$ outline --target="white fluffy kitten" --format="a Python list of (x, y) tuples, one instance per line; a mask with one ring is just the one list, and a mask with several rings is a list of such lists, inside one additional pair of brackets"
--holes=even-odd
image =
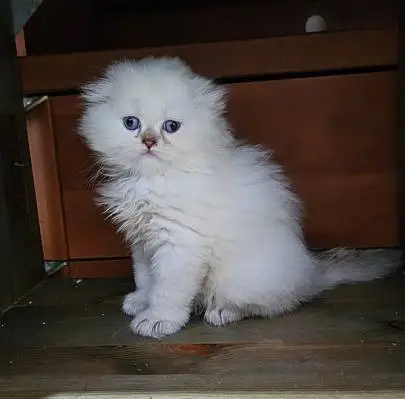
[(224, 89), (215, 85), (209, 80), (195, 74), (180, 60), (167, 58), (159, 59), (148, 58), (137, 62), (124, 62), (111, 65), (101, 79), (85, 87), (83, 96), (86, 104), (80, 130), (91, 149), (99, 155), (104, 174), (109, 178), (99, 189), (101, 201), (132, 247), (136, 290), (125, 298), (123, 310), (134, 317), (130, 327), (137, 334), (158, 338), (177, 332), (188, 322), (191, 310), (197, 302), (203, 305), (205, 320), (212, 325), (221, 326), (253, 315), (269, 317), (290, 311), (322, 291), (343, 282), (364, 281), (385, 275), (394, 265), (388, 261), (376, 262), (377, 251), (371, 258), (362, 252), (341, 250), (330, 251), (321, 257), (309, 252), (304, 244), (300, 221), (300, 206), (280, 168), (269, 159), (265, 151), (259, 147), (243, 145), (232, 136), (224, 114)]

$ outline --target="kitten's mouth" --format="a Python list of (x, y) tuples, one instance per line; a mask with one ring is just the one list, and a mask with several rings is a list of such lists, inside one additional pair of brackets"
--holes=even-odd
[(149, 149), (148, 149), (143, 152), (144, 157), (145, 156), (156, 157), (158, 157), (158, 155), (155, 150)]

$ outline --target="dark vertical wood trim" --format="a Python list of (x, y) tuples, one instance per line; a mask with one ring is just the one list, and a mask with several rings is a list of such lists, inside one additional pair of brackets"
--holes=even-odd
[(27, 135), (25, 124), (21, 86), (17, 64), (16, 46), (12, 20), (11, 4), (10, 0), (0, 1), (0, 140), (0, 311), (5, 309), (40, 280), (44, 274), (40, 236)]
[[(405, 3), (403, 2), (399, 2), (398, 38), (398, 119), (398, 125), (397, 129), (398, 135), (397, 157), (398, 171), (398, 201), (399, 223), (400, 244), (403, 250), (405, 249)], [(403, 254), (403, 269), (405, 272), (405, 254)]]

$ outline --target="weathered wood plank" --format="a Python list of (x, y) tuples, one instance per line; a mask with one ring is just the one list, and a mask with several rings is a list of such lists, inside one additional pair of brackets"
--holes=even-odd
[(403, 373), (390, 373), (370, 374), (360, 382), (358, 375), (342, 375), (325, 372), (324, 373), (312, 374), (301, 373), (297, 374), (261, 373), (244, 375), (243, 378), (225, 373), (201, 375), (180, 374), (175, 376), (171, 375), (147, 376), (120, 375), (110, 376), (56, 376), (52, 378), (45, 376), (22, 376), (0, 377), (0, 398), (36, 398), (69, 397), (86, 394), (85, 398), (109, 397), (109, 393), (118, 397), (126, 398), (139, 397), (132, 395), (145, 394), (148, 398), (165, 397), (187, 398), (210, 397), (221, 397), (218, 395), (228, 395), (233, 398), (241, 397), (298, 398), (356, 398), (360, 397), (375, 398), (403, 398), (405, 393)]
[(303, 35), (225, 42), (197, 43), (174, 46), (153, 47), (134, 50), (124, 50), (22, 57), (20, 61), (23, 83), (24, 93), (46, 93), (77, 88), (83, 83), (99, 75), (100, 71), (114, 60), (125, 58), (141, 58), (147, 56), (178, 56), (185, 60), (198, 72), (210, 77), (234, 77), (275, 74), (294, 72), (310, 72), (376, 66), (394, 66), (397, 62), (397, 38), (396, 29), (366, 30), (334, 32), (323, 34)]
[(27, 136), (25, 126), (23, 105), (18, 71), (10, 1), (1, 1), (0, 6), (0, 111), (0, 251), (1, 256), (0, 269), (0, 312), (5, 309), (40, 280), (43, 275), (42, 253), (34, 190)]
[[(382, 343), (405, 344), (405, 336), (403, 327), (405, 308), (405, 301), (389, 302), (329, 302), (319, 299), (288, 315), (274, 318), (270, 320), (246, 320), (224, 328), (216, 328), (205, 325), (198, 317), (194, 318), (184, 330), (164, 340), (165, 343), (205, 343), (270, 342), (277, 344), (319, 344), (324, 343), (337, 344)], [(123, 315), (118, 303), (97, 303), (83, 306), (77, 305), (54, 307), (16, 307), (7, 312), (0, 320), (0, 348), (12, 346), (31, 346), (126, 345), (150, 341), (133, 335), (129, 329), (130, 318)]]
[(112, 278), (106, 279), (102, 278), (94, 279), (81, 279), (57, 278), (52, 277), (46, 279), (43, 283), (19, 301), (15, 306), (32, 306), (36, 307), (43, 306), (48, 306), (57, 307), (69, 305), (80, 305), (84, 306), (102, 303), (113, 303), (119, 305), (123, 296), (134, 290), (134, 283), (133, 278)]
[[(18, 302), (16, 306), (43, 306), (82, 305), (84, 306), (103, 303), (113, 303), (119, 306), (123, 296), (134, 289), (134, 283), (132, 278), (90, 279), (80, 279), (56, 278), (52, 277), (47, 279), (22, 299)], [(371, 282), (354, 284), (343, 285), (327, 292), (324, 292), (321, 296), (324, 301), (333, 303), (348, 302), (374, 302), (378, 301), (380, 304), (389, 302), (394, 303), (400, 303), (405, 301), (405, 296), (403, 293), (405, 289), (405, 277), (394, 276), (383, 280), (376, 280)]]
[[(318, 398), (402, 398), (405, 394), (405, 319), (404, 278), (395, 277), (370, 283), (341, 287), (328, 293), (292, 314), (270, 320), (249, 320), (224, 328), (211, 328), (196, 318), (186, 330), (159, 342), (133, 336), (128, 329), (129, 318), (122, 315), (119, 304), (121, 295), (133, 285), (131, 279), (124, 279), (75, 282), (53, 278), (47, 281), (1, 318), (0, 326), (0, 398), (48, 398), (101, 397), (110, 398), (153, 397), (200, 398), (205, 397)], [(57, 300), (57, 294), (66, 298)]]
[(99, 346), (3, 348), (0, 363), (0, 376), (39, 374), (51, 376), (64, 374), (71, 375), (144, 375), (209, 374), (226, 373), (242, 375), (260, 373), (277, 374), (322, 373), (327, 371), (331, 374), (356, 374), (364, 378), (368, 375), (388, 372), (405, 374), (405, 347), (391, 344), (321, 345), (279, 345), (267, 342), (250, 343), (224, 344), (171, 344), (147, 343), (119, 346)]
[(33, 168), (33, 174), (36, 193), (36, 197), (42, 238), (44, 259), (49, 261), (56, 260), (64, 260), (69, 258), (67, 240), (65, 229), (64, 213), (59, 176), (59, 170), (58, 155), (55, 148), (55, 138), (50, 101), (46, 100), (36, 106), (28, 112), (26, 118), (30, 152)]

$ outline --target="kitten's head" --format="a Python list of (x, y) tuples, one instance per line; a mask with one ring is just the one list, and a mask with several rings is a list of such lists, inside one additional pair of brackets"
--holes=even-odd
[(209, 80), (193, 73), (183, 62), (175, 58), (147, 58), (139, 61), (127, 61), (114, 64), (107, 69), (102, 78), (85, 86), (82, 95), (85, 105), (79, 131), (86, 140), (91, 149), (97, 152), (104, 163), (118, 170), (141, 173), (152, 172), (161, 173), (170, 168), (197, 157), (202, 153), (209, 153), (229, 137), (223, 117), (224, 106), (224, 89), (215, 85)]

